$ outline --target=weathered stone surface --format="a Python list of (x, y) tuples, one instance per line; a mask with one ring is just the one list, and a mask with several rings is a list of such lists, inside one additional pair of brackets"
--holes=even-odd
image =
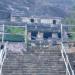
[(61, 54), (60, 50), (55, 48), (56, 49), (39, 49), (41, 50), (33, 48), (34, 51), (30, 53), (26, 53), (22, 54), (18, 53), (14, 53), (9, 51), (8, 50), (7, 57), (4, 63), (2, 73), (3, 71), (3, 75), (66, 75), (65, 72), (65, 67), (64, 62), (60, 60), (61, 58)]

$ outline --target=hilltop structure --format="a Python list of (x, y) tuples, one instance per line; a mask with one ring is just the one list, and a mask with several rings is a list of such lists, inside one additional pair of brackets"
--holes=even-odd
[(30, 16), (24, 12), (12, 12), (11, 15), (11, 22), (18, 22), (22, 23), (20, 22), (25, 23), (29, 23), (27, 24), (31, 23), (35, 23), (40, 24), (38, 23), (43, 24), (61, 24), (61, 22), (62, 18), (60, 17), (48, 17), (40, 16), (36, 16), (32, 15)]

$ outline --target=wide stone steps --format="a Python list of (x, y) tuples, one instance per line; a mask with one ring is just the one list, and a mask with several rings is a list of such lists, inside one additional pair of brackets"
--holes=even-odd
[(3, 75), (66, 75), (65, 72), (65, 67), (64, 63), (62, 59), (60, 50), (56, 50), (58, 49), (51, 51), (53, 50), (47, 50), (49, 49), (45, 50), (44, 48), (44, 51), (42, 50), (43, 51), (39, 51), (38, 52), (39, 48), (36, 53), (36, 51), (29, 53), (30, 52), (26, 53), (22, 54), (24, 53), (15, 53), (11, 51), (7, 51), (7, 56), (4, 63), (2, 71), (3, 73)]

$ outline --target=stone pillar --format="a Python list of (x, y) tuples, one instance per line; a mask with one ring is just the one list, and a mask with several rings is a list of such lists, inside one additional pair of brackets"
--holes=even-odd
[(31, 32), (28, 32), (28, 40), (31, 40)]
[(48, 40), (49, 45), (48, 43), (49, 50), (51, 46), (51, 41), (53, 40), (49, 39)]
[(56, 33), (52, 33), (52, 38), (58, 38), (58, 34)]
[(43, 32), (38, 32), (37, 36), (37, 40), (43, 40)]

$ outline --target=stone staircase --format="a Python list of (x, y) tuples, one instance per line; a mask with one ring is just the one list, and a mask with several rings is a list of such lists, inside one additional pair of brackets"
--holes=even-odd
[(59, 48), (55, 47), (49, 49), (47, 48), (48, 49), (45, 48), (41, 49), (35, 48), (31, 48), (33, 49), (28, 50), (28, 52), (21, 53), (23, 52), (19, 53), (13, 52), (9, 50), (7, 52), (7, 56), (4, 63), (2, 71), (2, 75), (66, 75), (65, 71), (65, 67), (64, 62), (62, 59), (61, 53)]
[(74, 71), (75, 74), (75, 52), (71, 53), (67, 53), (68, 55), (71, 66)]

